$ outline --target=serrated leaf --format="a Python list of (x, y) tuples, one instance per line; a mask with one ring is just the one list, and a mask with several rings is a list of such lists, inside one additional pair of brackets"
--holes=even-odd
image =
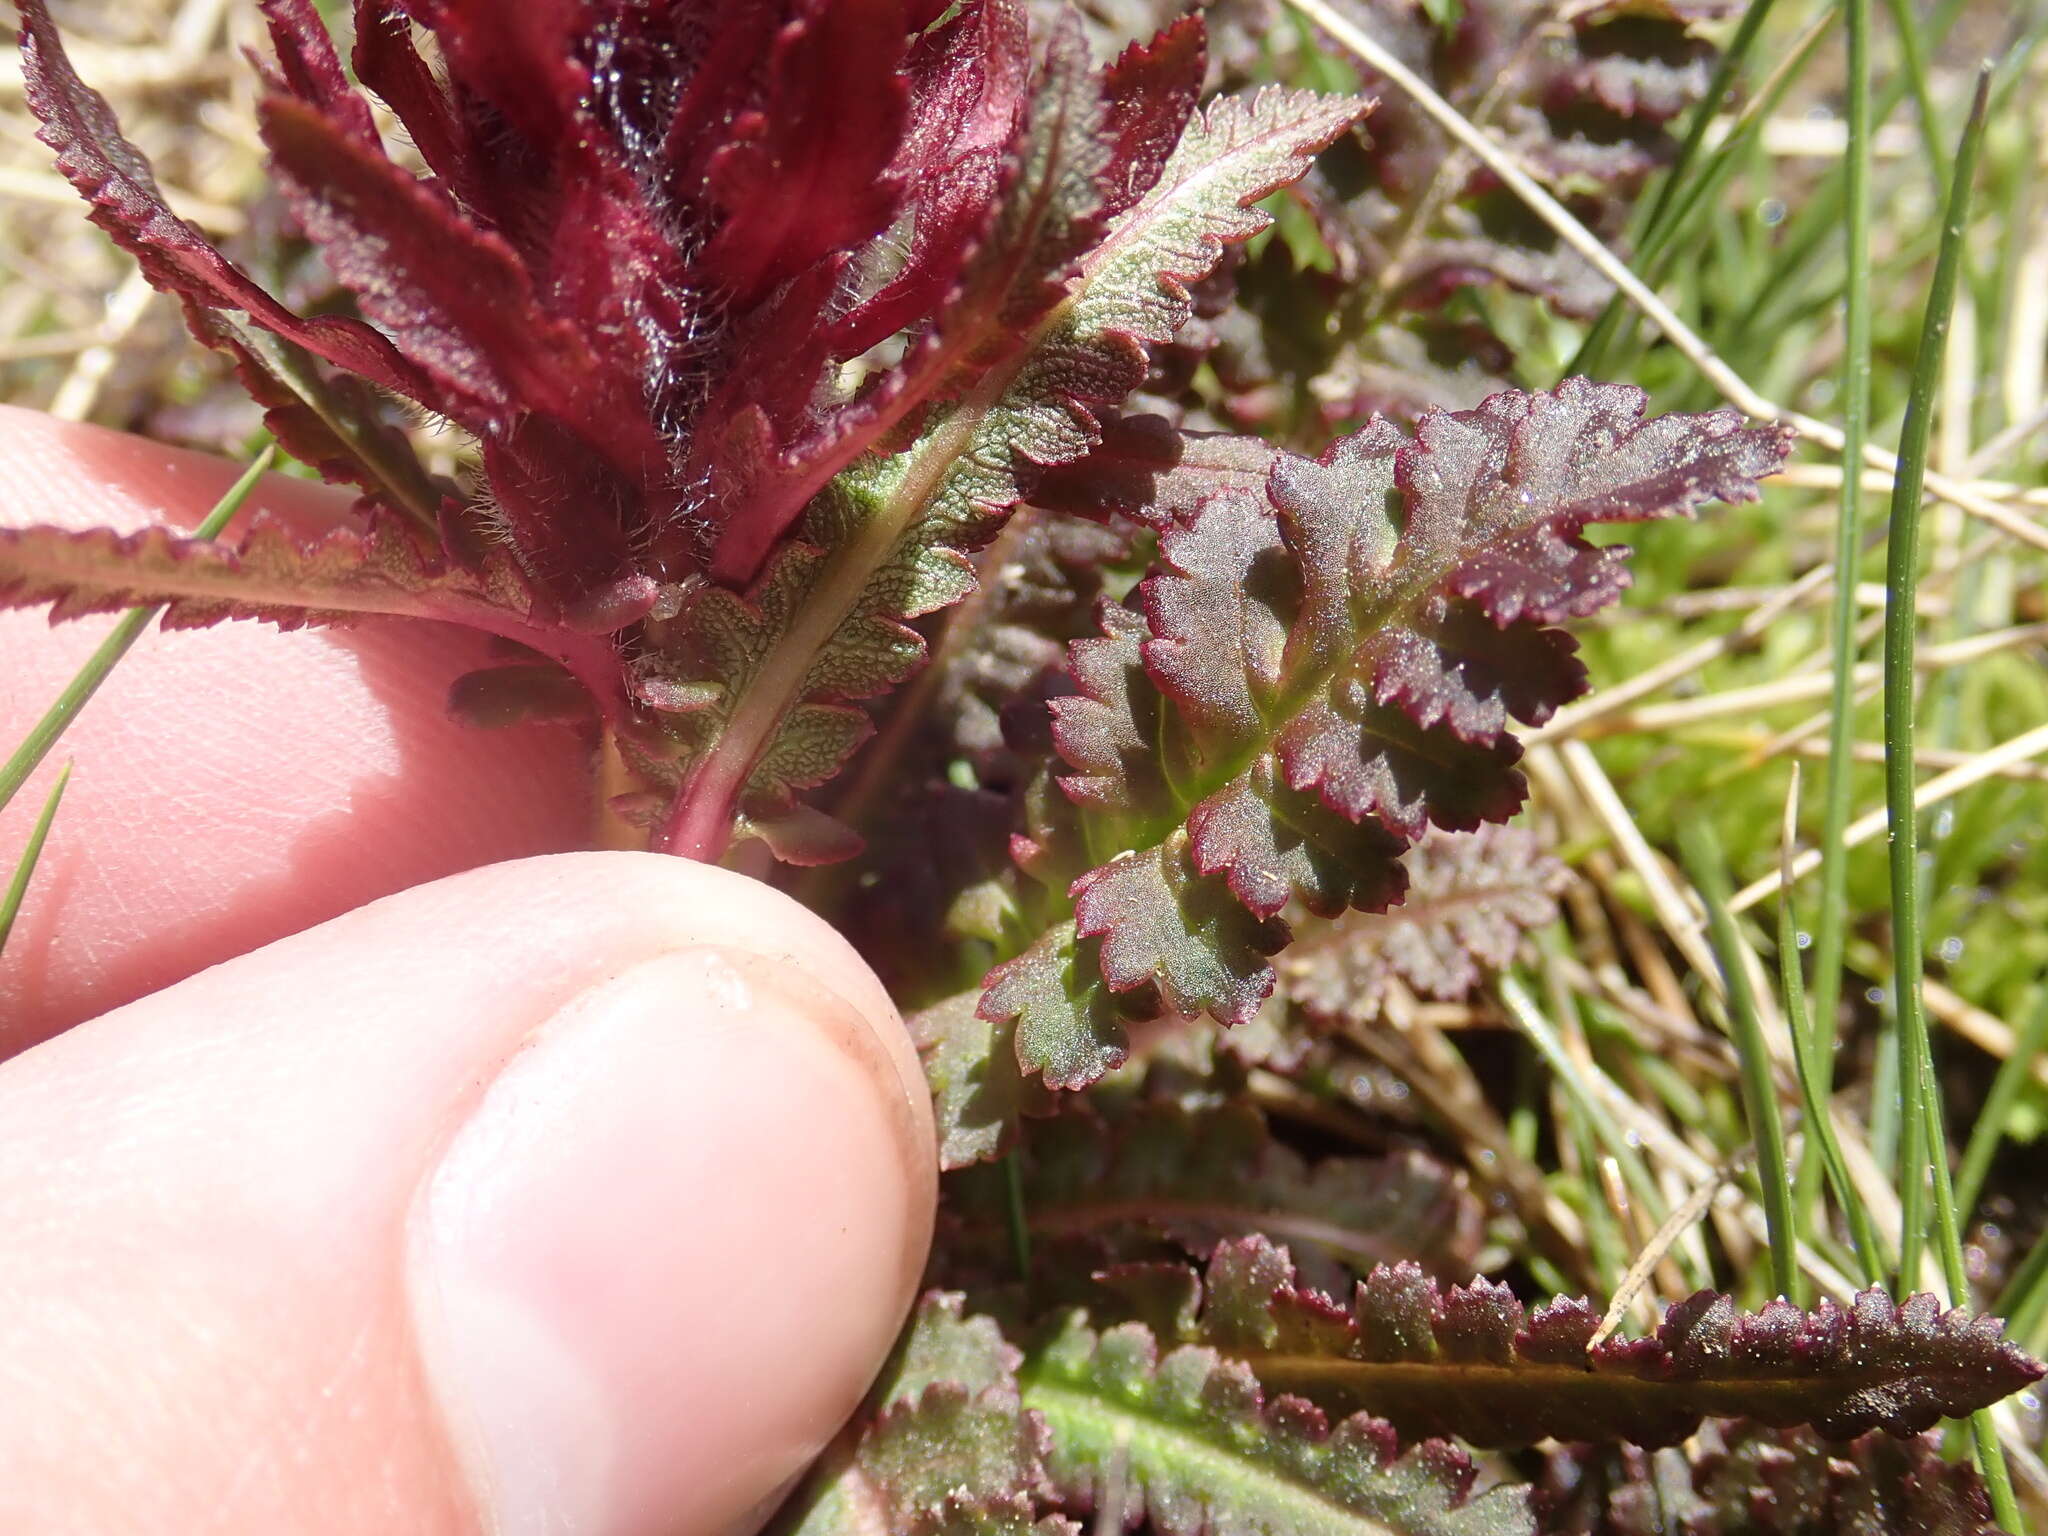
[(1032, 1090), (1017, 1067), (1010, 1022), (991, 1023), (979, 1012), (980, 994), (966, 991), (911, 1016), (907, 1022), (923, 1062), (938, 1127), (940, 1165), (954, 1170), (999, 1156), (1012, 1142), (1019, 1117), (1032, 1100)]
[(1518, 826), (1489, 826), (1470, 833), (1432, 832), (1406, 853), (1407, 894), (1385, 912), (1356, 911), (1304, 931), (1278, 964), (1284, 995), (1317, 1017), (1364, 1025), (1377, 1019), (1390, 989), (1398, 982), (1423, 997), (1449, 1001), (1467, 996), (1487, 974), (1511, 964), (1525, 934), (1556, 920), (1556, 897), (1570, 876), (1564, 865), (1546, 852), (1536, 834)]
[(1168, 1536), (1389, 1536), (1517, 1536), (1535, 1531), (1525, 1490), (1500, 1487), (1473, 1498), (1474, 1469), (1462, 1452), (1436, 1441), (1399, 1453), (1392, 1430), (1362, 1414), (1332, 1424), (1313, 1406), (1295, 1397), (1268, 1398), (1248, 1369), (1205, 1347), (1186, 1346), (1163, 1353), (1143, 1325), (1125, 1324), (1098, 1335), (1074, 1317), (1031, 1353), (1021, 1372), (1025, 1404), (1043, 1415), (1052, 1433), (1048, 1469), (1062, 1496), (1080, 1509), (1114, 1508)]
[[(1250, 1017), (1271, 987), (1267, 958), (1286, 942), (1287, 930), (1278, 920), (1257, 916), (1217, 883), (1200, 879), (1189, 861), (1188, 842), (1176, 834), (1156, 847), (1128, 852), (1082, 877), (1072, 886), (1078, 934), (1099, 940), (1100, 972), (1112, 991), (1123, 992), (1149, 985), (1157, 988), (1165, 1011), (1184, 1015), (1209, 1010), (1234, 1021)], [(1020, 1032), (1019, 1050), (1031, 1050), (1032, 1038)]]
[(307, 541), (260, 513), (238, 545), (194, 538), (167, 528), (150, 528), (131, 534), (46, 528), (0, 528), (0, 606), (50, 605), (52, 622), (144, 604), (165, 604), (165, 628), (195, 627), (228, 618), (260, 618), (290, 629), (309, 624), (345, 623), (367, 613), (452, 619), (517, 637), (534, 620), (536, 597), (517, 570), (500, 557), (475, 570), (447, 564), (396, 516), (380, 516), (363, 532), (343, 528)]
[[(1025, 1215), (1039, 1266), (1078, 1274), (1185, 1254), (1205, 1260), (1220, 1241), (1260, 1231), (1291, 1241), (1310, 1279), (1339, 1286), (1378, 1263), (1409, 1259), (1442, 1276), (1469, 1276), (1483, 1237), (1483, 1211), (1460, 1173), (1412, 1148), (1378, 1157), (1330, 1156), (1312, 1162), (1273, 1136), (1259, 1110), (1242, 1100), (1196, 1110), (1159, 1100), (1108, 1118), (1078, 1110), (1033, 1123), (1017, 1152)], [(1008, 1179), (991, 1168), (958, 1179), (942, 1220), (948, 1263), (997, 1279), (1010, 1263)]]
[(901, 1341), (873, 1391), (874, 1400), (882, 1406), (898, 1406), (915, 1400), (933, 1385), (951, 1383), (976, 1393), (1014, 1385), (1014, 1372), (1021, 1359), (1019, 1351), (1006, 1340), (994, 1319), (966, 1314), (963, 1296), (933, 1291), (922, 1297)]
[(1349, 1308), (1296, 1285), (1287, 1251), (1255, 1237), (1221, 1244), (1207, 1271), (1194, 1337), (1247, 1364), (1269, 1390), (1299, 1392), (1333, 1412), (1362, 1410), (1386, 1417), (1408, 1438), (1452, 1434), (1479, 1445), (1522, 1445), (1548, 1437), (1667, 1445), (1682, 1439), (1708, 1417), (1748, 1417), (1773, 1426), (1810, 1425), (1831, 1439), (1851, 1438), (1873, 1428), (1904, 1435), (1984, 1407), (2040, 1378), (2044, 1368), (2005, 1340), (1997, 1320), (1943, 1309), (1930, 1295), (1898, 1304), (1873, 1289), (1843, 1308), (1825, 1299), (1811, 1314), (1780, 1300), (1746, 1315), (1726, 1296), (1704, 1291), (1669, 1308), (1657, 1333), (1642, 1339), (1612, 1338), (1588, 1347), (1601, 1318), (1586, 1300), (1558, 1300), (1529, 1311), (1505, 1287), (1482, 1280), (1445, 1290), (1412, 1263), (1378, 1267), (1359, 1285)]
[(1082, 1086), (1122, 1063), (1129, 1051), (1126, 1034), (1113, 1002), (1084, 967), (1092, 964), (1070, 923), (1050, 929), (1029, 950), (991, 971), (978, 1005), (978, 1016), (1014, 1034), (1016, 1058), (1033, 1063), (1050, 1088)]
[(961, 1296), (927, 1293), (863, 1412), (807, 1480), (773, 1528), (806, 1536), (884, 1531), (921, 1536), (937, 1532), (1006, 1533), (1030, 1531), (1046, 1486), (1043, 1472), (1044, 1428), (1021, 1408), (1014, 1370), (1020, 1358), (990, 1318), (964, 1316)]
[(23, 78), (29, 106), (41, 123), (37, 136), (57, 152), (57, 168), (91, 205), (91, 219), (139, 263), (153, 285), (200, 309), (236, 310), (323, 358), (386, 387), (423, 399), (429, 395), (422, 378), (385, 338), (360, 321), (335, 317), (300, 319), (225, 258), (197, 229), (171, 212), (145, 158), (122, 134), (107, 101), (77, 77), (43, 0), (20, 0)]
[[(1213, 495), (1160, 532), (1160, 557), (1130, 606), (1104, 609), (1101, 636), (1070, 648), (1075, 694), (1051, 702), (1054, 734), (1088, 848), (1123, 850), (1071, 882), (1079, 933), (1098, 941), (1103, 984), (1113, 991), (1155, 987), (1166, 1010), (1243, 1023), (1273, 989), (1269, 955), (1289, 940), (1281, 915), (1292, 903), (1324, 916), (1387, 907), (1403, 893), (1398, 853), (1432, 827), (1457, 830), (1507, 818), (1523, 798), (1510, 721), (1537, 724), (1586, 686), (1569, 638), (1546, 626), (1609, 603), (1626, 583), (1625, 551), (1588, 545), (1585, 526), (1685, 514), (1707, 499), (1747, 500), (1787, 450), (1782, 432), (1747, 427), (1732, 412), (1643, 420), (1640, 391), (1571, 380), (1549, 395), (1499, 394), (1472, 411), (1426, 416), (1412, 439), (1378, 420), (1313, 461), (1285, 454), (1273, 466), (1268, 499), (1232, 490)], [(1028, 1070), (1057, 1060), (1063, 1087), (1109, 1063), (1084, 1037), (1042, 1029), (1016, 1043)]]
[(1042, 475), (1031, 495), (1035, 505), (1096, 519), (1117, 515), (1144, 518), (1155, 527), (1164, 527), (1194, 511), (1208, 496), (1231, 488), (1261, 495), (1279, 450), (1260, 439), (1224, 433), (1187, 433), (1158, 415), (1108, 416), (1100, 422), (1099, 440), (1085, 457)]
[(1944, 1460), (1936, 1434), (1900, 1438), (1873, 1431), (1846, 1443), (1827, 1443), (1805, 1429), (1774, 1430), (1748, 1421), (1705, 1427), (1683, 1447), (1647, 1453), (1629, 1448), (1574, 1446), (1551, 1453), (1536, 1496), (1542, 1528), (1553, 1536), (1660, 1536), (1679, 1530), (1686, 1536), (1905, 1536), (1995, 1536), (1989, 1502), (1973, 1465)]

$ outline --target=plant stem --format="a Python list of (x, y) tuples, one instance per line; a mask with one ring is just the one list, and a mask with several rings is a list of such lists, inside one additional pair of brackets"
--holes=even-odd
[(58, 775), (33, 826), (27, 843), (5, 893), (0, 895), (0, 954), (4, 952), (9, 937), (71, 775), (72, 765), (67, 762)]
[[(1983, 68), (1957, 152), (1935, 274), (1931, 283), (1903, 427), (1888, 539), (1884, 698), (1887, 804), (1891, 830), (1889, 863), (1895, 996), (1902, 1058), (1901, 1281), (1908, 1286), (1917, 1275), (1923, 1190), (1931, 1178), (1939, 1253), (1951, 1303), (1962, 1304), (1969, 1294), (1921, 984), (1923, 971), (1914, 757), (1914, 652), (1917, 636), (1918, 528), (1933, 408), (1960, 273), (1973, 179), (1987, 114), (1991, 68)], [(2019, 1516), (2005, 1460), (1987, 1411), (1973, 1415), (1977, 1454), (1997, 1520), (2009, 1529), (2019, 1529)]]
[(1709, 927), (1727, 991), (1731, 1030), (1740, 1060), (1742, 1097), (1754, 1145), (1770, 1244), (1773, 1283), (1776, 1295), (1803, 1302), (1803, 1284), (1797, 1264), (1798, 1232), (1783, 1131), (1763, 1022), (1745, 959), (1743, 943), (1728, 908), (1729, 881), (1719, 845), (1706, 817), (1690, 817), (1680, 821), (1679, 836), (1690, 876), (1706, 905)]
[[(1781, 998), (1796, 1059), (1809, 1141), (1819, 1149), (1819, 1160), (1810, 1156), (1801, 1161), (1801, 1175), (1818, 1166), (1824, 1170), (1836, 1201), (1848, 1223), (1862, 1281), (1867, 1285), (1878, 1283), (1886, 1271), (1885, 1257), (1873, 1222), (1850, 1177), (1833, 1119), (1831, 1064), (1818, 1052), (1817, 1030), (1810, 1030), (1802, 980), (1794, 887), (1788, 875), (1779, 905), (1777, 934)], [(1781, 865), (1789, 865), (1796, 832), (1799, 770), (1795, 762), (1786, 807), (1784, 832), (1781, 842)], [(1795, 1209), (1804, 1223), (1807, 1209), (1795, 1198)]]
[[(1834, 560), (1838, 575), (1830, 615), (1832, 670), (1828, 747), (1822, 797), (1821, 888), (1814, 947), (1814, 1002), (1809, 1034), (1814, 1057), (1825, 1068), (1831, 1092), (1846, 926), (1848, 849), (1844, 840), (1852, 803), (1856, 607), (1854, 592), (1863, 505), (1862, 476), (1844, 469), (1835, 533)], [(1845, 154), (1846, 242), (1845, 339), (1842, 374), (1844, 467), (1859, 464), (1867, 433), (1870, 388), (1871, 304), (1869, 277), (1871, 182), (1870, 0), (1845, 0), (1848, 47), (1847, 145)], [(1801, 1189), (1811, 1191), (1814, 1182), (1806, 1176)]]

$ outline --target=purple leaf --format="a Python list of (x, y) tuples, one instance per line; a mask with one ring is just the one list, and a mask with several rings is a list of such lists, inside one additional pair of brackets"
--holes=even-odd
[(908, 89), (898, 70), (908, 41), (902, 0), (806, 0), (774, 39), (763, 97), (724, 126), (727, 142), (705, 161), (708, 195), (721, 211), (717, 231), (696, 262), (695, 280), (741, 309), (751, 308), (775, 287), (824, 258), (880, 234), (894, 214), (902, 188), (888, 172), (903, 132)]
[(1533, 833), (1517, 826), (1489, 826), (1470, 833), (1432, 832), (1407, 852), (1407, 894), (1385, 913), (1359, 911), (1303, 933), (1280, 962), (1281, 987), (1288, 997), (1318, 1017), (1363, 1025), (1380, 1017), (1384, 1000), (1398, 982), (1423, 997), (1449, 1001), (1467, 996), (1487, 974), (1512, 964), (1525, 933), (1545, 926), (1558, 917), (1556, 896), (1569, 878), (1564, 865), (1546, 853)]
[[(1340, 1286), (1379, 1263), (1409, 1259), (1446, 1278), (1469, 1276), (1484, 1236), (1484, 1210), (1461, 1173), (1413, 1149), (1372, 1157), (1344, 1155), (1307, 1160), (1274, 1135), (1265, 1118), (1247, 1100), (1191, 1110), (1171, 1101), (1148, 1101), (1101, 1116), (1082, 1107), (1033, 1123), (1019, 1150), (1024, 1205), (1040, 1275), (1095, 1273), (1110, 1266), (1188, 1256), (1205, 1260), (1221, 1241), (1259, 1231), (1283, 1236), (1326, 1283)], [(1009, 1233), (1008, 1179), (992, 1168), (961, 1180), (941, 1219), (946, 1263), (986, 1278), (1007, 1278), (1014, 1264)]]
[(1133, 204), (1156, 183), (1178, 141), (1199, 97), (1206, 59), (1206, 30), (1199, 12), (1182, 16), (1148, 42), (1131, 44), (1103, 74), (1102, 91), (1106, 106), (1105, 126), (1111, 142), (1116, 179), (1106, 190), (1101, 215), (1111, 217)]
[[(1167, 1011), (1244, 1021), (1274, 984), (1266, 957), (1289, 938), (1279, 914), (1293, 901), (1318, 914), (1386, 907), (1402, 893), (1398, 853), (1432, 827), (1462, 831), (1512, 815), (1524, 795), (1510, 720), (1537, 723), (1586, 687), (1570, 638), (1546, 625), (1610, 603), (1625, 583), (1624, 551), (1592, 548), (1580, 535), (1589, 524), (1686, 514), (1706, 499), (1745, 500), (1785, 456), (1787, 437), (1725, 413), (1644, 420), (1639, 391), (1570, 380), (1551, 395), (1501, 394), (1471, 411), (1425, 416), (1412, 439), (1377, 420), (1312, 461), (1283, 454), (1269, 473), (1269, 499), (1225, 489), (1160, 522), (1159, 559), (1129, 607), (1104, 610), (1101, 636), (1070, 648), (1075, 694), (1051, 701), (1053, 733), (1088, 846), (1124, 850), (1071, 884), (1080, 933), (1099, 940), (1104, 984), (1117, 992), (1152, 984)], [(1070, 1087), (1076, 1042), (1045, 1040)]]
[(1268, 1390), (1298, 1391), (1331, 1411), (1367, 1411), (1391, 1420), (1405, 1438), (1453, 1434), (1482, 1446), (1524, 1445), (1546, 1438), (1623, 1440), (1646, 1447), (1677, 1443), (1708, 1417), (1746, 1416), (1774, 1426), (1810, 1425), (1829, 1438), (1847, 1439), (1877, 1427), (1901, 1436), (1988, 1405), (2040, 1378), (2044, 1368), (2003, 1338), (1996, 1320), (1943, 1309), (1928, 1295), (1898, 1304), (1872, 1289), (1845, 1308), (1825, 1299), (1810, 1313), (1781, 1300), (1745, 1315), (1725, 1296), (1703, 1291), (1671, 1308), (1654, 1336), (1591, 1343), (1599, 1314), (1585, 1301), (1559, 1300), (1528, 1311), (1503, 1287), (1483, 1281), (1444, 1290), (1410, 1263), (1377, 1268), (1358, 1288), (1349, 1309), (1294, 1285), (1287, 1254), (1257, 1237), (1221, 1245), (1209, 1267), (1196, 1338), (1249, 1365)]

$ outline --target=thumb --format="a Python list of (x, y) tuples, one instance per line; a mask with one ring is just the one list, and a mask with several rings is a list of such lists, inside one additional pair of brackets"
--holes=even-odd
[(909, 1041), (874, 977), (824, 923), (766, 887), (718, 869), (642, 854), (573, 854), (493, 866), (410, 890), (194, 977), (29, 1051), (0, 1070), (0, 1493), (0, 1530), (717, 1532), (755, 1522), (855, 1406), (901, 1324), (928, 1244), (936, 1183), (928, 1105)]

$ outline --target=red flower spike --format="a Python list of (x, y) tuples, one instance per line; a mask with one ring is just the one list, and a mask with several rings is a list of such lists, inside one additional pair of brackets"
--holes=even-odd
[(740, 310), (752, 308), (776, 287), (828, 257), (851, 249), (885, 230), (900, 199), (900, 185), (887, 173), (903, 131), (908, 91), (899, 71), (907, 41), (902, 0), (809, 0), (775, 39), (764, 98), (729, 124), (731, 139), (708, 162), (705, 184), (722, 218), (698, 261), (692, 280)]
[[(474, 0), (357, 0), (356, 73), (397, 115), (432, 173), (418, 178), (389, 157), (307, 0), (267, 0), (278, 60), (260, 120), (285, 197), (367, 320), (294, 317), (167, 211), (145, 167), (58, 52), (41, 0), (23, 0), (31, 98), (69, 173), (154, 279), (186, 300), (202, 338), (231, 349), (283, 435), (324, 470), (409, 513), (449, 570), (475, 569), (490, 538), (532, 591), (521, 625), (559, 626), (581, 676), (591, 677), (590, 637), (610, 636), (612, 675), (592, 683), (628, 763), (675, 803), (656, 820), (660, 846), (715, 858), (738, 829), (809, 860), (846, 851), (852, 837), (808, 818), (795, 796), (831, 777), (872, 727), (859, 701), (899, 683), (924, 655), (911, 623), (974, 590), (969, 561), (1045, 468), (1074, 462), (1097, 444), (1097, 420), (1145, 380), (1147, 346), (1168, 341), (1190, 316), (1188, 288), (1266, 222), (1253, 203), (1303, 174), (1314, 151), (1358, 118), (1363, 103), (1281, 90), (1193, 114), (1204, 62), (1203, 24), (1191, 16), (1097, 71), (1075, 21), (1056, 26), (1032, 60), (1020, 0), (759, 0), (541, 1), (509, 11)], [(480, 439), (481, 493), (466, 513), (395, 452), (371, 413), (301, 367), (288, 390), (239, 332), (199, 310), (243, 311), (255, 325), (460, 424)], [(81, 596), (125, 590), (112, 546), (75, 569)], [(895, 336), (903, 357), (863, 383), (841, 365)], [(284, 613), (289, 567), (276, 567), (249, 611)], [(55, 597), (52, 572), (0, 569), (0, 584)], [(230, 561), (209, 567), (208, 594), (254, 576)], [(1218, 910), (1255, 950), (1277, 929)], [(349, 613), (374, 607), (381, 585), (352, 586)], [(1233, 841), (1220, 812), (1204, 848)], [(309, 618), (344, 611), (307, 592)]]

